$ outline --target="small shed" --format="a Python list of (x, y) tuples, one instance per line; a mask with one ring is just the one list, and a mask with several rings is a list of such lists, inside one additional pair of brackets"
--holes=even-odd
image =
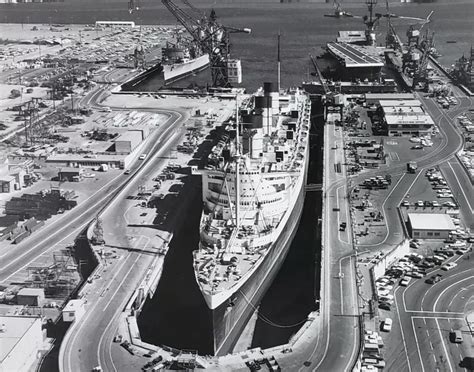
[(45, 294), (43, 288), (22, 288), (17, 294), (17, 304), (19, 305), (38, 306), (42, 306), (45, 299)]
[(9, 193), (15, 190), (15, 184), (16, 180), (14, 176), (10, 175), (5, 175), (7, 176), (1, 176), (0, 179), (0, 193)]
[(71, 299), (66, 305), (63, 309), (62, 311), (63, 321), (66, 322), (73, 322), (76, 320), (80, 320), (83, 315), (84, 315), (85, 311), (85, 301), (82, 299)]
[(70, 181), (68, 182), (78, 181), (82, 179), (83, 177), (84, 169), (82, 168), (67, 167), (63, 167), (59, 170), (58, 175), (59, 181)]

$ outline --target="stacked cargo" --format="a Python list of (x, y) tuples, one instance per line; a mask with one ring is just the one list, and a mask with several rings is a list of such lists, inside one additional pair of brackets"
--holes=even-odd
[(69, 210), (77, 205), (76, 201), (71, 199), (74, 197), (74, 192), (63, 192), (52, 190), (51, 192), (34, 194), (24, 194), (20, 197), (15, 197), (13, 198), (5, 204), (5, 213), (8, 215), (17, 215), (22, 219), (34, 217), (40, 220), (45, 220), (49, 218), (53, 215), (65, 210)]

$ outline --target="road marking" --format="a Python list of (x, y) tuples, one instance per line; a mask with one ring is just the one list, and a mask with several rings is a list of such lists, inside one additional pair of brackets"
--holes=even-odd
[[(423, 360), (421, 356), (420, 347), (419, 349), (419, 344), (417, 336), (417, 333), (414, 324), (413, 318), (411, 318), (411, 322), (412, 328), (415, 338), (415, 342), (418, 354), (420, 361), (422, 371), (424, 372), (425, 368), (424, 370)], [(430, 343), (431, 345), (431, 342)]]
[[(353, 349), (350, 357), (348, 363), (351, 363), (354, 357), (354, 355), (357, 351), (359, 349), (356, 349), (358, 334), (357, 332), (354, 332), (354, 339), (352, 345), (353, 345)], [(354, 288), (357, 286), (356, 282), (351, 284), (351, 291), (353, 298), (353, 302), (357, 308), (357, 312), (359, 312), (358, 306), (357, 293), (357, 288), (354, 292)], [(352, 264), (352, 256), (350, 256), (350, 276), (351, 280), (355, 277), (354, 272), (354, 268)], [(354, 319), (355, 325), (354, 330), (357, 326), (357, 321), (355, 317)], [(349, 364), (346, 369), (347, 371), (351, 370)], [(354, 260), (354, 265), (356, 265), (358, 260), (354, 259)]]
[[(456, 312), (442, 311), (432, 311), (414, 310), (407, 310), (406, 313), (410, 313), (429, 314), (442, 314), (458, 316), (462, 316), (465, 314), (463, 313)], [(441, 318), (443, 318), (442, 316)]]
[[(59, 370), (62, 371), (64, 370), (63, 365), (63, 359), (66, 358), (66, 363), (68, 368), (67, 371), (75, 371), (71, 367), (71, 359), (70, 354), (65, 355), (65, 345), (71, 343), (73, 345), (82, 327), (86, 324), (86, 320), (95, 312), (95, 310), (101, 302), (101, 298), (98, 298), (95, 304), (89, 310), (85, 316), (79, 321), (73, 323), (72, 327), (69, 328), (62, 343), (61, 343), (59, 359)], [(116, 273), (118, 274), (123, 267), (127, 262), (127, 260), (130, 254), (122, 261)], [(74, 329), (77, 328), (77, 330)]]
[[(79, 219), (86, 214), (90, 213), (90, 209), (103, 202), (103, 199), (92, 205), (86, 210), (78, 216), (71, 220), (68, 225), (52, 234), (33, 246), (28, 250), (21, 255), (12, 260), (6, 265), (1, 268), (5, 269), (12, 265), (15, 262), (19, 260), (50, 238), (57, 235), (65, 230), (70, 227), (75, 221)], [(122, 177), (122, 172), (118, 175), (82, 202), (82, 206), (88, 200), (90, 199), (114, 182), (119, 178)], [(183, 116), (179, 113), (171, 110), (166, 113), (172, 112), (179, 116), (174, 121), (170, 123), (165, 131), (159, 135), (159, 139), (168, 132), (178, 120), (181, 120)], [(75, 230), (62, 239), (54, 245), (49, 248), (41, 253), (41, 255), (50, 251), (54, 249), (56, 245), (60, 243), (68, 238), (79, 229), (75, 229)], [(5, 281), (15, 275), (20, 271), (31, 264), (35, 260), (30, 260), (29, 262), (3, 280)], [(91, 222), (89, 220), (80, 227), (79, 231), (88, 224)], [(150, 162), (147, 162), (144, 168), (146, 168), (146, 165), (151, 164)], [(173, 116), (169, 116), (168, 120)], [(162, 111), (167, 112), (164, 110), (157, 110)]]
[[(397, 314), (400, 326), (401, 334), (404, 347), (405, 355), (407, 360), (408, 370), (410, 372), (412, 371), (410, 361), (408, 356), (406, 340), (405, 339), (403, 328), (403, 325), (401, 321), (399, 308), (398, 307), (398, 303), (396, 294), (395, 292), (394, 300), (395, 298), (395, 303), (397, 310)], [(401, 287), (397, 287), (395, 291), (396, 292)]]
[[(429, 292), (435, 290), (435, 288), (437, 289), (440, 282), (438, 282), (431, 286), (424, 294), (422, 298), (421, 305), (421, 309), (423, 309), (423, 303), (425, 299)], [(472, 273), (471, 269), (467, 269), (451, 275), (447, 278), (446, 277), (445, 281), (453, 278), (460, 275), (467, 273)], [(434, 274), (441, 270), (437, 269), (430, 273), (430, 274)], [(415, 310), (409, 310), (412, 311), (417, 311)], [(461, 259), (461, 257), (458, 258)]]
[(451, 308), (452, 305), (457, 296), (461, 294), (462, 292), (467, 290), (471, 287), (474, 286), (474, 284), (472, 284), (466, 287), (462, 288), (461, 288), (460, 292), (456, 293), (453, 297), (448, 305), (447, 309)]
[(439, 300), (444, 294), (444, 293), (452, 287), (461, 283), (467, 280), (471, 280), (474, 276), (470, 276), (461, 280), (450, 285), (443, 290), (437, 297), (434, 303), (433, 308), (433, 312), (435, 312), (436, 306)]
[[(100, 200), (92, 205), (89, 208), (69, 222), (68, 225), (63, 227), (62, 229), (58, 230), (31, 247), (31, 248), (5, 265), (3, 265), (2, 269), (6, 269), (14, 263), (22, 258), (47, 240), (54, 236), (58, 235), (65, 230), (73, 225), (73, 221), (74, 222), (84, 216), (85, 214), (90, 213), (90, 209), (104, 201)], [(89, 197), (83, 201), (81, 205), (84, 205), (85, 202), (93, 197), (118, 179), (123, 174), (119, 174), (118, 176), (114, 178), (102, 187)], [(54, 220), (54, 224), (49, 225), (50, 228), (56, 224), (60, 225), (61, 220), (63, 219), (59, 219), (55, 221)], [(8, 280), (10, 277), (30, 264), (31, 260), (27, 265), (23, 266), (20, 270), (18, 270), (13, 274), (3, 280)], [(46, 253), (55, 247), (55, 245), (42, 253)], [(70, 234), (59, 241), (62, 242), (67, 238), (72, 234)], [(63, 218), (68, 216), (67, 215), (63, 215)], [(87, 224), (90, 222), (88, 220)], [(85, 226), (84, 224), (80, 226)], [(56, 245), (60, 243), (58, 242)], [(77, 231), (77, 229), (74, 230)]]
[[(121, 281), (119, 285), (114, 292), (110, 299), (105, 306), (102, 311), (105, 312), (105, 311), (110, 304), (114, 298), (116, 294), (121, 287), (124, 282), (127, 278), (129, 274), (133, 268), (135, 264), (141, 256), (140, 253), (139, 255), (138, 253), (136, 258), (131, 265), (129, 269)], [(147, 238), (147, 241), (145, 245), (141, 250), (142, 251), (148, 246), (150, 239), (147, 237), (143, 236), (141, 237)]]
[(438, 319), (435, 319), (435, 320), (438, 330), (442, 345), (446, 356), (446, 360), (448, 361), (449, 370), (452, 372), (453, 370), (451, 363), (450, 357), (447, 351), (446, 345), (443, 337), (441, 331), (439, 324)]
[[(340, 223), (340, 213), (337, 213), (337, 220), (338, 236), (338, 240), (342, 242), (342, 243), (349, 244), (349, 241), (347, 241), (343, 239), (341, 239), (341, 232), (339, 229)], [(345, 186), (343, 184), (336, 189), (336, 208), (340, 210), (339, 197), (339, 190)], [(347, 203), (345, 203), (345, 218), (346, 224), (350, 219), (350, 217), (347, 211)], [(344, 234), (347, 238), (348, 231), (345, 231)], [(350, 229), (349, 225), (351, 224), (349, 224), (345, 227)], [(347, 196), (347, 191), (346, 194)]]
[[(387, 223), (387, 218), (384, 217), (386, 216), (385, 209), (385, 205), (387, 201), (390, 197), (391, 195), (396, 189), (404, 177), (405, 177), (406, 173), (403, 173), (403, 174), (395, 185), (384, 200), (384, 201), (381, 208), (383, 212), (384, 218), (384, 222), (386, 229), (386, 233), (385, 237), (381, 242), (374, 244), (363, 244), (358, 246), (369, 247), (378, 246), (384, 243), (385, 243), (389, 236), (390, 229)], [(401, 199), (403, 199), (406, 193), (405, 193)], [(418, 177), (421, 172), (416, 176)], [(411, 186), (410, 184), (410, 189), (413, 184), (413, 182)]]
[[(322, 255), (324, 260), (322, 266), (324, 275), (321, 275), (321, 286), (324, 288), (322, 301), (324, 306), (321, 310), (321, 314), (326, 324), (327, 331), (326, 335), (326, 342), (324, 351), (322, 357), (317, 365), (312, 370), (316, 370), (323, 362), (329, 347), (329, 337), (331, 326), (330, 318), (329, 316), (330, 312), (329, 299), (331, 291), (330, 290), (332, 284), (330, 279), (330, 275), (331, 249), (329, 249), (329, 240), (327, 236), (329, 229), (329, 218), (326, 219), (326, 227), (322, 241), (324, 241), (324, 245)], [(313, 358), (319, 345), (320, 337), (322, 332), (318, 332), (317, 340), (309, 357), (309, 360)], [(324, 161), (325, 165), (324, 169), (329, 170), (329, 150), (326, 146)], [(325, 202), (325, 216), (330, 217), (329, 199), (328, 197)], [(328, 196), (338, 183), (336, 180), (336, 183), (330, 186), (326, 192)], [(329, 143), (328, 139), (329, 137), (329, 130), (324, 130), (325, 143)], [(300, 367), (299, 371), (303, 370), (303, 367)]]
[(470, 199), (467, 197), (461, 184), (456, 174), (456, 173), (451, 165), (451, 164), (448, 160), (446, 163), (448, 164), (452, 171), (460, 189), (464, 197), (466, 202), (470, 209), (472, 215), (473, 212), (474, 214), (474, 210), (470, 203)]
[[(129, 300), (129, 296), (124, 296), (121, 305), (117, 308), (109, 323), (108, 323), (99, 340), (97, 351), (97, 355), (98, 365), (102, 365), (101, 359), (100, 355), (101, 345), (107, 332), (110, 327), (115, 321), (118, 315), (122, 312), (123, 304), (126, 304)], [(129, 269), (122, 280), (117, 287), (116, 291), (114, 293), (111, 297), (109, 301), (104, 308), (103, 311), (104, 312), (114, 298), (117, 292), (122, 286), (123, 282), (127, 279), (132, 269), (137, 261), (141, 256), (141, 254), (137, 254), (137, 258), (135, 260), (131, 265)], [(111, 354), (111, 341), (108, 346), (110, 346), (109, 351), (110, 360), (115, 371), (117, 371)], [(143, 251), (148, 246), (150, 239), (142, 235), (140, 238), (144, 237), (148, 239), (145, 245), (141, 250)], [(138, 241), (137, 244), (138, 247)]]

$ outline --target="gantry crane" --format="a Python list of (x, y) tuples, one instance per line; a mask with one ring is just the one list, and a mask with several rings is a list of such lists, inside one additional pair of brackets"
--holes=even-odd
[(236, 28), (224, 26), (217, 22), (216, 12), (212, 10), (208, 18), (196, 8), (189, 3), (188, 0), (181, 0), (193, 11), (194, 15), (191, 15), (179, 7), (171, 0), (162, 0), (162, 2), (188, 32), (193, 40), (199, 47), (203, 53), (209, 54), (212, 82), (213, 87), (231, 87), (231, 80), (229, 76), (230, 46), (229, 35), (232, 33), (249, 33), (252, 31), (247, 28)]

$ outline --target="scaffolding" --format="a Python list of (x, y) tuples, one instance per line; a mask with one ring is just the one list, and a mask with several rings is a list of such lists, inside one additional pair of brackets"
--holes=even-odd
[(67, 298), (71, 292), (75, 288), (76, 282), (77, 266), (73, 257), (71, 248), (68, 247), (53, 253), (53, 263), (42, 266), (27, 266), (28, 278), (25, 284), (30, 287), (39, 288), (43, 288), (47, 297), (54, 298)]

